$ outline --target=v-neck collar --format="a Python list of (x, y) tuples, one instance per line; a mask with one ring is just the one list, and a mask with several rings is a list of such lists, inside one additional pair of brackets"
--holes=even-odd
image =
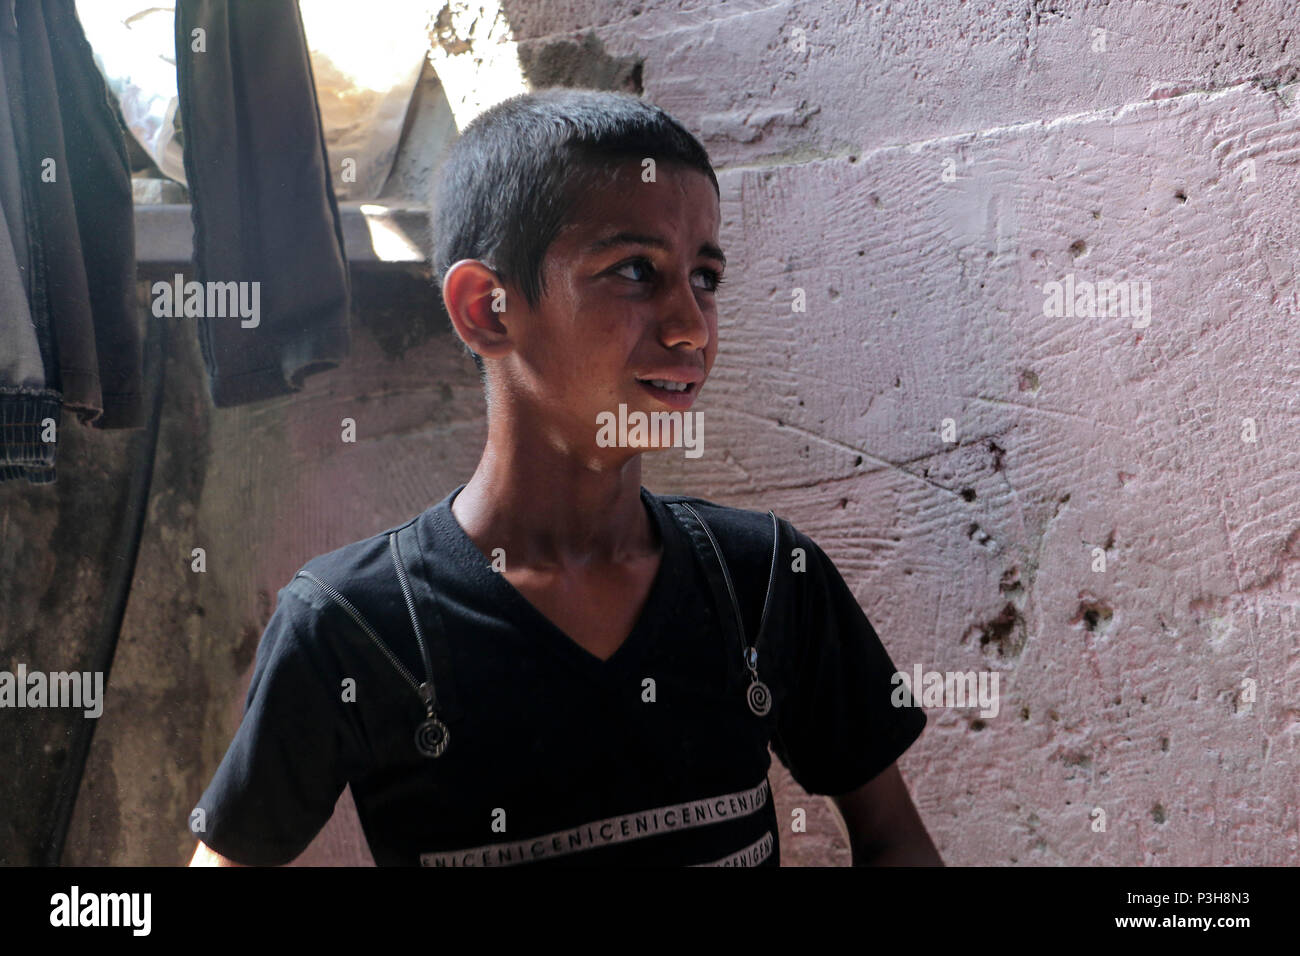
[(657, 531), (662, 548), (660, 564), (643, 605), (631, 629), (613, 655), (606, 660), (585, 649), (533, 604), (501, 573), (493, 570), (488, 560), (458, 522), (450, 506), (466, 484), (462, 484), (426, 513), (433, 540), (426, 543), (432, 553), (447, 547), (457, 572), (473, 584), (475, 593), (484, 596), (484, 602), (504, 612), (523, 635), (596, 677), (603, 677), (612, 672), (625, 672), (658, 646), (663, 629), (660, 622), (674, 620), (684, 594), (689, 545), (668, 510), (657, 497), (642, 486), (639, 494)]

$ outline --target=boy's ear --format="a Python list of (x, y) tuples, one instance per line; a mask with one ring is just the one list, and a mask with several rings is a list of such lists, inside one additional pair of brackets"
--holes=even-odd
[(515, 306), (516, 296), (492, 269), (480, 260), (465, 259), (452, 264), (444, 278), (442, 286), (443, 301), (449, 317), (458, 335), (471, 350), (484, 358), (498, 358), (508, 353), (512, 347), (509, 329), (509, 308)]

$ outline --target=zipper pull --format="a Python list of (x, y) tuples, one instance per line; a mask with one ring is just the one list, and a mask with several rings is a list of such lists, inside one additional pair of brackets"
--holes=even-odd
[(751, 682), (746, 695), (747, 702), (752, 712), (758, 716), (765, 716), (771, 708), (771, 698), (770, 691), (766, 684), (759, 679), (756, 666), (758, 657), (756, 648), (752, 646), (746, 649), (744, 656), (745, 664), (749, 668), (751, 676)]
[(419, 693), (426, 706), (427, 718), (418, 725), (415, 735), (415, 744), (418, 751), (426, 757), (435, 758), (440, 757), (447, 747), (449, 735), (446, 725), (435, 716), (435, 698), (434, 687), (430, 681), (420, 684)]
[(436, 705), (436, 700), (435, 689), (432, 683), (427, 681), (419, 685), (418, 690), (419, 694), (425, 705), (429, 718), (433, 717)]

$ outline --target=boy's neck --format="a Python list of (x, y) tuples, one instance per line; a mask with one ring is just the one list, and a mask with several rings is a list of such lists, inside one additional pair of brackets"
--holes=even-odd
[(600, 469), (540, 443), (513, 443), (503, 448), (490, 439), (474, 473), (451, 506), (457, 522), (489, 559), (494, 549), (503, 548), (507, 566), (558, 569), (618, 564), (643, 557), (659, 548), (654, 528), (641, 499), (641, 457), (638, 453), (616, 468)]

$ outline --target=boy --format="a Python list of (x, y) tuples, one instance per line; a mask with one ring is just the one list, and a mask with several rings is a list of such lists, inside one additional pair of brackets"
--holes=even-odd
[(833, 797), (847, 824), (854, 863), (941, 863), (894, 764), (926, 725), (921, 709), (891, 707), (893, 664), (833, 564), (813, 541), (773, 515), (722, 507), (696, 498), (653, 495), (641, 487), (641, 452), (655, 443), (598, 441), (598, 421), (621, 410), (688, 413), (718, 354), (715, 292), (723, 270), (718, 184), (702, 145), (666, 114), (630, 95), (553, 89), (502, 102), (467, 127), (440, 171), (433, 260), (451, 321), (485, 377), (489, 414), (487, 446), (470, 481), (399, 527), (314, 559), (284, 588), (261, 644), (240, 730), (199, 806), (195, 863), (281, 865), (298, 856), (328, 819), (349, 782), (377, 865), (777, 865), (780, 833), (767, 780), (769, 742), (804, 789)]

